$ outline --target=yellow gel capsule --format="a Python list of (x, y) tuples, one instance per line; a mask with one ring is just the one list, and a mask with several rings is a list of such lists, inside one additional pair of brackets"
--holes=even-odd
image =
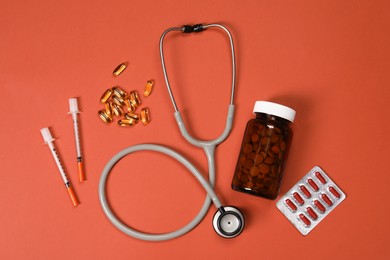
[(124, 101), (126, 105), (127, 109), (128, 112), (133, 113), (135, 110), (135, 108), (132, 104), (130, 98), (126, 98)]
[(141, 115), (141, 120), (143, 125), (147, 125), (150, 121), (150, 113), (148, 108), (144, 108), (141, 110), (140, 117)]
[(123, 109), (119, 106), (117, 104), (113, 103), (112, 106), (112, 110), (116, 116), (122, 116), (123, 114)]
[(113, 96), (112, 99), (116, 105), (121, 106), (125, 106), (126, 104), (122, 98), (117, 96)]
[(106, 103), (111, 96), (112, 96), (113, 92), (111, 89), (107, 89), (102, 96), (100, 100), (102, 104), (103, 103)]
[(132, 113), (126, 113), (125, 116), (126, 119), (132, 119), (136, 122), (134, 123), (138, 123), (139, 119), (140, 121), (140, 116), (138, 114)]
[(111, 102), (107, 102), (106, 104), (105, 102), (105, 110), (106, 114), (110, 117), (112, 117), (113, 114), (112, 110), (112, 106)]
[(136, 122), (135, 121), (134, 119), (122, 119), (118, 121), (118, 125), (123, 127), (134, 126)]
[(122, 98), (122, 99), (126, 97), (127, 95), (127, 93), (122, 89), (118, 86), (116, 86), (112, 88), (113, 94), (114, 95), (118, 97), (118, 98)]
[(147, 81), (147, 82), (145, 86), (144, 92), (144, 96), (146, 97), (150, 95), (152, 91), (154, 83), (152, 80), (151, 80)]
[(130, 98), (131, 104), (135, 107), (137, 107), (141, 105), (141, 101), (140, 99), (137, 91), (131, 91), (130, 94)]
[(122, 63), (115, 68), (113, 72), (113, 75), (116, 76), (120, 75), (127, 67), (127, 63), (125, 62), (126, 63)]
[(109, 116), (107, 114), (105, 110), (102, 110), (98, 111), (99, 116), (104, 123), (108, 124), (112, 122), (112, 118)]

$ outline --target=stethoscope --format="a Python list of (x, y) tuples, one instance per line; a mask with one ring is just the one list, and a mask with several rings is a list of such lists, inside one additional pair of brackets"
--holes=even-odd
[[(203, 25), (199, 24), (192, 26), (186, 25), (182, 27), (176, 27), (170, 28), (164, 31), (160, 39), (160, 56), (166, 85), (175, 111), (174, 116), (181, 132), (184, 138), (190, 143), (204, 150), (207, 158), (209, 171), (209, 181), (206, 180), (193, 164), (180, 154), (171, 149), (164, 146), (153, 144), (141, 144), (132, 146), (125, 149), (116, 154), (107, 164), (103, 170), (99, 184), (99, 197), (102, 208), (104, 212), (112, 224), (127, 235), (143, 240), (152, 241), (159, 241), (172, 239), (187, 233), (200, 223), (207, 213), (212, 201), (217, 209), (212, 221), (213, 227), (217, 234), (225, 238), (232, 238), (238, 236), (243, 230), (245, 223), (243, 215), (236, 207), (230, 206), (223, 206), (216, 194), (213, 188), (215, 180), (215, 157), (214, 157), (216, 146), (224, 141), (228, 136), (231, 131), (235, 107), (233, 103), (234, 101), (235, 79), (235, 57), (233, 40), (229, 31), (225, 26), (218, 24), (213, 24)], [(106, 183), (108, 175), (115, 164), (126, 155), (138, 151), (152, 151), (165, 154), (177, 160), (189, 170), (198, 180), (207, 192), (205, 200), (199, 212), (192, 221), (178, 230), (166, 233), (156, 234), (144, 233), (129, 227), (118, 219), (109, 206), (106, 196)], [(220, 28), (227, 33), (230, 42), (232, 61), (232, 82), (230, 103), (229, 103), (225, 128), (221, 135), (215, 139), (206, 141), (193, 138), (188, 132), (183, 121), (173, 96), (169, 82), (164, 59), (163, 44), (164, 39), (167, 34), (172, 31), (177, 31), (185, 33), (199, 32), (212, 27)]]

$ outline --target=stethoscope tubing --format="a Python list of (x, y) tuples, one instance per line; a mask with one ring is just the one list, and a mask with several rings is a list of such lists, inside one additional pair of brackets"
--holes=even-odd
[[(197, 169), (193, 165), (193, 164), (180, 154), (164, 146), (152, 144), (141, 144), (129, 147), (116, 154), (107, 164), (103, 170), (99, 184), (99, 199), (104, 212), (112, 224), (127, 235), (143, 240), (152, 241), (159, 241), (172, 239), (187, 233), (200, 223), (207, 213), (212, 201), (218, 209), (219, 214), (225, 214), (223, 209), (232, 207), (223, 207), (213, 188), (215, 181), (215, 160), (214, 155), (216, 146), (225, 140), (231, 131), (234, 114), (234, 107), (235, 77), (236, 71), (234, 45), (232, 37), (228, 29), (222, 25), (218, 24), (209, 24), (207, 25), (196, 25), (202, 30), (213, 27), (217, 27), (225, 31), (228, 35), (231, 47), (232, 65), (232, 81), (230, 102), (229, 104), (225, 128), (219, 137), (213, 140), (199, 140), (191, 136), (188, 132), (183, 121), (172, 93), (165, 64), (163, 48), (163, 42), (165, 35), (172, 31), (180, 31), (185, 32), (186, 26), (169, 28), (164, 31), (160, 39), (160, 54), (164, 76), (168, 91), (171, 100), (175, 111), (174, 116), (181, 132), (184, 138), (193, 145), (203, 148), (207, 157), (209, 172), (209, 181), (207, 181)], [(187, 168), (198, 180), (208, 193), (200, 210), (193, 220), (183, 227), (175, 231), (166, 233), (154, 234), (144, 233), (129, 227), (117, 218), (110, 208), (106, 194), (106, 182), (109, 174), (114, 165), (125, 156), (131, 153), (145, 150), (163, 153), (177, 160)], [(234, 209), (234, 213), (243, 221), (243, 217), (237, 209)], [(240, 226), (239, 234), (244, 226)], [(225, 237), (230, 237), (227, 235), (221, 234)]]
[[(163, 146), (154, 144), (139, 144), (124, 149), (112, 157), (112, 158), (105, 166), (101, 175), (98, 190), (100, 203), (105, 214), (111, 223), (120, 230), (126, 234), (135, 238), (148, 241), (159, 241), (172, 239), (182, 235), (188, 232), (198, 225), (207, 213), (212, 201), (218, 209), (223, 206), (214, 191), (212, 185), (214, 185), (214, 180), (207, 181), (191, 162), (181, 155), (173, 150)], [(117, 162), (127, 155), (138, 151), (153, 151), (162, 153), (172, 157), (184, 165), (198, 180), (207, 192), (207, 195), (199, 212), (191, 222), (176, 231), (158, 234), (150, 234), (138, 231), (129, 227), (116, 217), (116, 216), (112, 211), (109, 205), (106, 194), (106, 183), (110, 172)]]

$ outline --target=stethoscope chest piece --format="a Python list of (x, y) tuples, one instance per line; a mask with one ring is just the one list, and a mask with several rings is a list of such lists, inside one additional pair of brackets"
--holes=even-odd
[(225, 238), (233, 238), (239, 235), (242, 231), (245, 225), (245, 221), (243, 215), (237, 208), (230, 206), (225, 206), (218, 209), (213, 218), (213, 227), (217, 234)]

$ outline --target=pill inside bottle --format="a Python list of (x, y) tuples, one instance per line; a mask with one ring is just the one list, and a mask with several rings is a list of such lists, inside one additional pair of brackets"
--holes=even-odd
[(255, 118), (248, 121), (246, 127), (233, 178), (232, 185), (232, 189), (249, 194), (271, 199), (276, 199), (279, 193), (282, 177), (284, 173), (287, 157), (293, 134), (292, 130), (290, 126), (294, 120), (296, 112), (291, 108), (275, 103), (264, 101), (256, 101), (253, 112), (255, 114)]

